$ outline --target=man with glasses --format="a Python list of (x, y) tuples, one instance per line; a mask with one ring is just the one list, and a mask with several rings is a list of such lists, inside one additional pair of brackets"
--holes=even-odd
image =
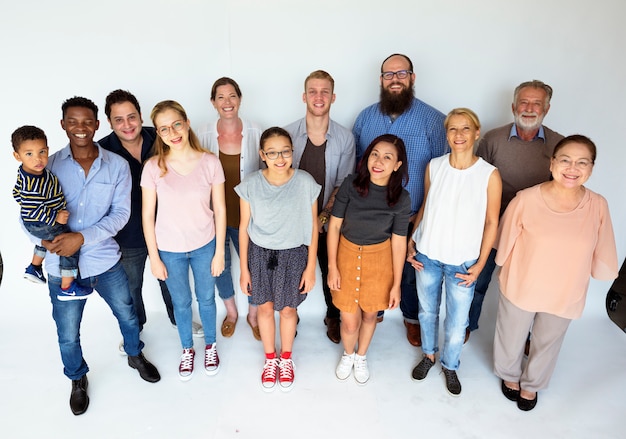
[[(384, 60), (381, 67), (380, 84), (380, 101), (364, 109), (357, 118), (353, 128), (357, 149), (357, 166), (364, 152), (374, 138), (385, 133), (393, 134), (403, 139), (407, 150), (409, 173), (409, 181), (406, 187), (411, 196), (412, 212), (407, 238), (410, 238), (416, 215), (422, 203), (424, 194), (424, 175), (426, 166), (432, 158), (440, 156), (448, 151), (445, 130), (443, 124), (445, 118), (444, 114), (415, 97), (413, 88), (415, 77), (411, 60), (404, 54), (392, 54)], [(421, 336), (418, 315), (418, 301), (416, 288), (415, 271), (409, 263), (405, 263), (402, 279), (400, 307), (404, 317), (404, 324), (407, 330), (407, 339), (414, 346), (421, 346)], [(383, 314), (379, 313), (378, 321), (382, 321)]]
[[(142, 295), (143, 277), (147, 255), (147, 249), (143, 234), (142, 221), (142, 203), (140, 181), (143, 163), (151, 156), (151, 149), (156, 137), (155, 129), (151, 127), (144, 127), (139, 103), (135, 96), (130, 92), (118, 89), (113, 91), (106, 97), (105, 106), (105, 114), (113, 132), (97, 142), (104, 148), (119, 155), (129, 163), (132, 179), (131, 204), (130, 220), (115, 237), (120, 247), (122, 255), (121, 261), (127, 275), (131, 294), (141, 331), (147, 319)], [(174, 326), (176, 325), (170, 293), (164, 281), (159, 281), (160, 288), (170, 322)], [(202, 327), (199, 323), (193, 322), (193, 335), (200, 337), (204, 335)], [(125, 354), (123, 343), (119, 344), (120, 353)]]
[(285, 127), (292, 138), (294, 150), (293, 167), (307, 171), (323, 187), (318, 197), (318, 219), (319, 237), (317, 254), (322, 276), (322, 283), (327, 309), (324, 321), (327, 327), (327, 336), (333, 343), (341, 342), (340, 329), (340, 311), (333, 305), (330, 290), (327, 284), (328, 268), (326, 229), (336, 194), (345, 177), (354, 171), (355, 159), (355, 143), (351, 131), (332, 120), (329, 115), (331, 105), (335, 102), (334, 81), (331, 75), (321, 69), (313, 72), (305, 79), (302, 99), (306, 106), (305, 117)]
[[(564, 136), (542, 125), (544, 118), (548, 112), (553, 91), (550, 86), (539, 80), (533, 80), (521, 83), (515, 90), (512, 106), (514, 122), (489, 131), (479, 142), (477, 155), (498, 168), (502, 179), (502, 196), (500, 216), (518, 191), (549, 180), (550, 176), (550, 161), (555, 146)], [(483, 301), (496, 265), (495, 260), (496, 250), (492, 249), (486, 264), (477, 280), (469, 315), (469, 326), (466, 332), (466, 340), (469, 336), (469, 332), (477, 329)]]

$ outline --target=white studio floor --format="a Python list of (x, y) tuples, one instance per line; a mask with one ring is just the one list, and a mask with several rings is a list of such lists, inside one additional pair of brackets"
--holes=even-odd
[[(400, 311), (387, 312), (383, 323), (379, 324), (367, 357), (372, 375), (369, 384), (359, 387), (352, 378), (340, 383), (333, 374), (343, 348), (328, 341), (323, 323), (325, 305), (319, 284), (299, 309), (300, 321), (293, 356), (297, 367), (295, 388), (290, 392), (264, 393), (259, 385), (263, 356), (262, 344), (254, 339), (245, 320), (247, 304), (240, 292), (238, 299), (240, 316), (234, 337), (225, 340), (217, 330), (221, 370), (215, 377), (207, 377), (200, 368), (189, 382), (181, 382), (177, 375), (180, 347), (177, 333), (169, 324), (156, 282), (147, 269), (144, 293), (149, 320), (141, 336), (147, 345), (143, 352), (159, 369), (163, 379), (154, 385), (142, 381), (117, 350), (121, 336), (115, 320), (99, 295), (88, 299), (82, 329), (82, 343), (88, 366), (90, 406), (85, 415), (73, 416), (68, 406), (71, 382), (63, 375), (47, 288), (22, 280), (23, 261), (5, 261), (4, 279), (1, 287), (0, 332), (0, 438), (256, 438), (287, 437), (298, 438), (337, 437), (387, 438), (406, 437), (486, 438), (625, 438), (626, 336), (608, 318), (604, 310), (604, 293), (610, 284), (591, 282), (597, 293), (590, 293), (584, 316), (570, 326), (550, 388), (540, 393), (537, 407), (532, 412), (523, 412), (501, 395), (499, 380), (492, 373), (492, 345), (497, 301), (496, 280), (488, 294), (479, 330), (474, 332), (463, 353), (459, 376), (464, 389), (457, 399), (447, 394), (438, 363), (423, 383), (411, 381), (410, 372), (421, 357), (421, 350), (408, 344)], [(218, 298), (218, 328), (226, 313)], [(196, 349), (202, 349), (202, 341), (196, 338)]]

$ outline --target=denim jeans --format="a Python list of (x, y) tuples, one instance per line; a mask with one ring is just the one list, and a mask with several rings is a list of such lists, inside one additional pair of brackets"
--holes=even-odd
[(216, 315), (215, 292), (215, 279), (211, 273), (211, 263), (215, 253), (215, 238), (213, 240), (201, 248), (188, 252), (169, 252), (159, 250), (160, 258), (166, 267), (168, 276), (166, 282), (171, 295), (177, 327), (183, 349), (193, 348), (192, 329), (192, 298), (189, 275), (189, 267), (193, 271), (194, 289), (199, 308), (200, 317), (205, 335), (205, 344), (211, 344), (216, 342)]
[[(61, 357), (64, 367), (64, 375), (73, 380), (79, 379), (89, 371), (87, 364), (83, 357), (80, 341), (80, 326), (85, 305), (90, 299), (84, 300), (60, 301), (57, 297), (60, 291), (61, 278), (49, 274), (48, 284), (52, 309), (52, 315), (56, 325)], [(112, 311), (118, 322), (124, 341), (124, 349), (129, 356), (136, 356), (140, 354), (144, 346), (139, 337), (139, 326), (128, 287), (127, 277), (121, 263), (119, 262), (102, 274), (88, 278), (75, 280), (80, 284), (91, 286), (105, 301)]]
[(231, 270), (231, 261), (230, 240), (232, 240), (238, 255), (239, 253), (239, 238), (238, 229), (231, 227), (227, 227), (226, 231), (225, 248), (225, 262), (224, 271), (215, 280), (215, 284), (218, 290), (218, 294), (224, 301), (234, 296), (234, 291)]
[[(24, 222), (24, 226), (27, 231), (34, 236), (43, 240), (52, 240), (60, 234), (70, 232), (69, 227), (65, 224), (60, 224), (56, 223), (52, 226), (39, 222)], [(60, 272), (63, 277), (78, 277), (78, 265), (79, 251), (78, 251), (70, 256), (60, 256), (59, 259)], [(34, 255), (44, 258), (46, 255), (46, 248), (35, 244)]]
[(464, 343), (465, 331), (468, 324), (468, 313), (473, 298), (474, 284), (469, 287), (460, 286), (461, 279), (454, 277), (458, 273), (467, 273), (467, 269), (474, 264), (476, 260), (467, 261), (461, 265), (451, 265), (430, 259), (425, 255), (418, 253), (415, 258), (425, 267), (416, 273), (417, 290), (419, 298), (419, 319), (421, 327), (422, 349), (425, 354), (434, 354), (438, 351), (439, 315), (442, 293), (442, 285), (445, 281), (446, 295), (446, 315), (444, 323), (444, 330), (445, 338), (442, 353), (440, 357), (441, 364), (448, 370), (458, 370), (461, 351)]
[(483, 302), (491, 280), (493, 272), (496, 267), (495, 259), (496, 255), (496, 250), (492, 248), (487, 261), (476, 282), (475, 286), (474, 295), (469, 313), (469, 328), (471, 332), (479, 328), (478, 323), (481, 314)]
[[(411, 323), (418, 323), (419, 317), (419, 310), (418, 295), (416, 289), (416, 277), (415, 270), (410, 263), (405, 262), (402, 273), (401, 284), (401, 297), (400, 308), (405, 319), (406, 320)], [(411, 239), (414, 224), (410, 221), (408, 228), (407, 240)]]
[[(122, 258), (121, 262), (128, 278), (128, 282), (131, 295), (141, 331), (147, 320), (142, 293), (144, 271), (148, 253), (146, 248), (135, 248), (121, 247)], [(165, 282), (159, 280), (159, 284), (168, 316), (172, 324), (175, 324), (172, 301)]]

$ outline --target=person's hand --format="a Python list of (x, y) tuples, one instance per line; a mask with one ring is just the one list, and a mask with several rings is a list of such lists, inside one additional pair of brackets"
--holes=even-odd
[(224, 257), (223, 255), (221, 256), (215, 255), (212, 260), (211, 265), (211, 272), (212, 276), (216, 277), (220, 276), (223, 272), (224, 271), (225, 263)]
[(164, 263), (159, 259), (150, 259), (151, 272), (158, 280), (165, 281), (168, 277), (167, 270)]
[(400, 303), (401, 297), (401, 290), (399, 286), (397, 287), (393, 287), (390, 291), (389, 307), (387, 309), (392, 310), (398, 307)]
[(462, 273), (455, 273), (455, 277), (462, 280), (457, 284), (460, 286), (470, 287), (474, 283), (475, 283), (483, 267), (478, 267), (476, 264), (468, 268), (468, 274)]
[(407, 256), (406, 261), (411, 264), (411, 266), (415, 269), (419, 271), (423, 270), (423, 264), (419, 262), (415, 259), (417, 252), (415, 246), (415, 242), (412, 240), (410, 240), (407, 247)]
[(308, 268), (304, 270), (299, 287), (301, 294), (305, 294), (311, 291), (315, 284), (315, 266), (312, 270)]
[(56, 222), (60, 224), (67, 224), (69, 217), (69, 211), (67, 210), (60, 210), (57, 214), (56, 218)]
[(250, 272), (247, 270), (242, 270), (240, 276), (240, 285), (242, 292), (248, 296), (251, 296), (252, 288)]
[(327, 284), (330, 289), (335, 291), (339, 291), (341, 287), (341, 277), (339, 271), (336, 266), (331, 268), (329, 268), (327, 279)]
[(69, 257), (78, 251), (84, 242), (84, 238), (82, 234), (77, 232), (67, 232), (69, 233), (64, 233), (57, 236), (51, 241), (46, 240), (42, 240), (42, 245), (49, 251), (60, 256)]

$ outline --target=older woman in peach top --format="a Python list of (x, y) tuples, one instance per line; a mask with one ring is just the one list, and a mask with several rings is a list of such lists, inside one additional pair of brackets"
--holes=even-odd
[[(610, 280), (617, 277), (618, 269), (617, 255), (612, 225), (606, 200), (583, 186), (591, 175), (596, 155), (596, 147), (590, 139), (580, 134), (563, 138), (555, 147), (550, 168), (554, 180), (520, 191), (509, 205), (501, 221), (496, 263), (502, 267), (499, 277), (501, 291), (494, 344), (494, 371), (502, 379), (501, 390), (509, 400), (516, 401), (519, 409), (527, 411), (533, 409), (537, 402), (537, 391), (548, 387), (566, 331), (571, 320), (581, 316), (585, 302), (590, 276), (600, 280)], [(532, 326), (532, 338), (527, 362), (523, 366), (524, 346)]]

